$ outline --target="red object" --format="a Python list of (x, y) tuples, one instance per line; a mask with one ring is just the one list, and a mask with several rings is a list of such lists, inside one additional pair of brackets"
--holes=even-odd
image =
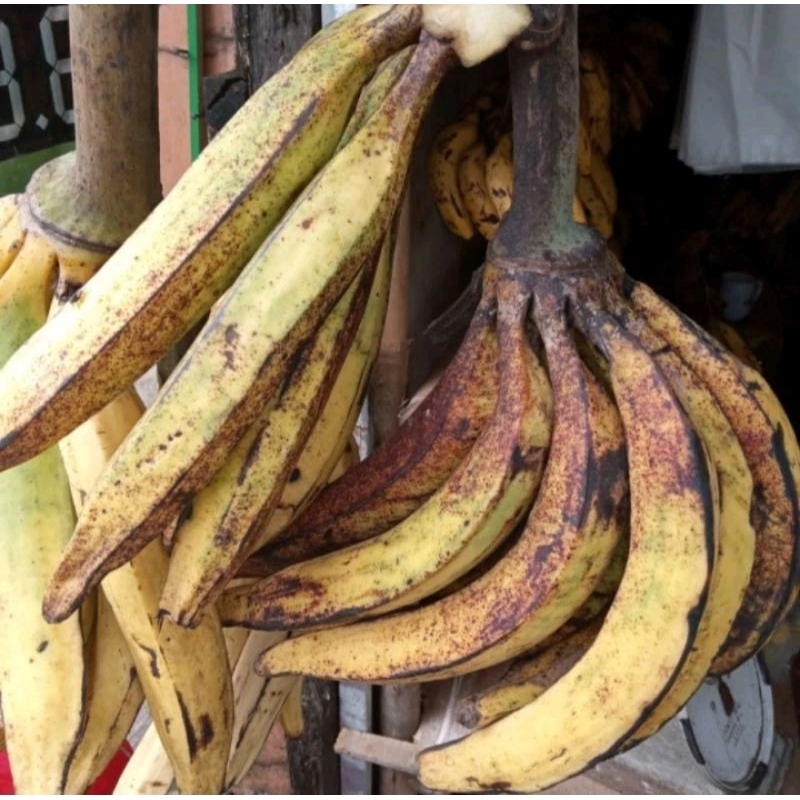
[[(100, 794), (107, 795), (111, 794), (133, 751), (131, 746), (126, 740), (101, 774), (89, 788), (85, 794)], [(0, 794), (7, 795), (15, 794), (7, 751), (0, 751)]]

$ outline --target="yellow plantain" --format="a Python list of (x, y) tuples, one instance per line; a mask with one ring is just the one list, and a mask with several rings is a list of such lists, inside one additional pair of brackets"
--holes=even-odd
[(3, 198), (3, 214), (10, 213), (0, 229), (0, 278), (6, 272), (13, 262), (21, 247), (27, 232), (27, 228), (23, 225), (18, 207), (19, 200), (17, 195), (10, 195)]
[(650, 353), (663, 372), (708, 450), (710, 461), (717, 473), (720, 487), (719, 543), (709, 587), (708, 602), (698, 628), (694, 644), (669, 691), (625, 744), (627, 748), (655, 733), (661, 726), (678, 713), (705, 678), (718, 651), (726, 640), (747, 591), (755, 551), (755, 533), (750, 522), (750, 510), (753, 497), (753, 481), (743, 451), (729, 422), (709, 390), (666, 343), (664, 339), (649, 328), (641, 317), (630, 313), (622, 315), (625, 326)]
[(523, 707), (540, 696), (569, 670), (586, 652), (596, 636), (602, 624), (602, 619), (595, 619), (565, 637), (561, 637), (549, 644), (549, 637), (534, 654), (517, 659), (497, 682), (487, 688), (466, 697), (460, 703), (458, 713), (459, 722), (466, 728), (481, 728)]
[[(297, 359), (291, 374), (274, 403), (267, 404), (262, 415), (241, 438), (216, 475), (193, 499), (191, 514), (178, 528), (173, 538), (169, 571), (160, 602), (161, 612), (178, 624), (190, 626), (195, 623), (209, 603), (213, 602), (249, 552), (288, 482), (298, 456), (335, 379), (339, 364), (343, 363), (363, 314), (375, 272), (369, 267), (354, 280)], [(389, 252), (383, 257), (384, 273), (388, 271)]]
[(554, 392), (555, 426), (542, 484), (520, 539), (489, 570), (464, 587), (434, 603), (399, 614), (331, 630), (310, 633), (288, 640), (264, 654), (257, 667), (273, 674), (296, 672), (345, 680), (391, 681), (440, 679), (499, 663), (527, 650), (557, 629), (586, 600), (608, 563), (621, 530), (618, 518), (624, 507), (624, 459), (619, 422), (609, 401), (601, 396), (581, 365), (559, 325), (555, 323), (544, 334)]
[(511, 205), (513, 194), (513, 172), (512, 151), (513, 145), (511, 133), (506, 133), (501, 136), (492, 152), (487, 156), (485, 168), (486, 184), (489, 192), (500, 219), (506, 214)]
[[(248, 101), (200, 155), (169, 194), (106, 263), (103, 269), (3, 368), (0, 380), (0, 470), (30, 457), (61, 438), (113, 398), (157, 360), (197, 322), (240, 272), (301, 190), (328, 160), (336, 147), (360, 87), (381, 60), (412, 41), (418, 35), (421, 13), (418, 5), (389, 6), (364, 6), (327, 27), (265, 84)], [(370, 172), (371, 168), (351, 170), (349, 174)], [(359, 181), (349, 181), (359, 195)]]
[[(0, 538), (0, 615), (7, 640), (0, 650), (0, 699), (6, 746), (17, 794), (63, 794), (68, 770), (85, 723), (85, 696), (87, 679), (83, 636), (79, 614), (59, 625), (49, 625), (41, 617), (41, 605), (46, 585), (70, 534), (75, 520), (68, 480), (57, 448), (49, 448), (28, 462), (0, 473)], [(55, 282), (56, 257), (49, 244), (32, 231), (27, 233), (10, 267), (0, 279), (0, 365), (45, 322)]]
[(623, 421), (627, 443), (631, 509), (631, 540), (625, 573), (601, 629), (585, 656), (535, 701), (459, 741), (423, 751), (419, 757), (419, 777), (427, 788), (448, 792), (502, 791), (530, 792), (542, 790), (582, 770), (608, 753), (640, 724), (644, 715), (664, 694), (690, 648), (705, 605), (710, 569), (716, 547), (714, 491), (705, 452), (689, 421), (650, 357), (603, 313), (586, 322), (592, 337), (608, 358), (615, 398)]
[(387, 530), (407, 517), (440, 487), (469, 451), (495, 407), (497, 398), (497, 347), (492, 310), (494, 294), (484, 295), (459, 349), (433, 390), (412, 416), (360, 464), (324, 489), (287, 529), (246, 563), (240, 574), (264, 577), (285, 567), (363, 540)]
[(452, 63), (452, 50), (436, 40), (424, 37), (405, 72), (364, 128), (324, 167), (262, 246), (214, 311), (156, 400), (115, 456), (82, 513), (47, 596), (43, 612), (51, 621), (66, 618), (103, 575), (126, 561), (166, 526), (190, 497), (208, 483), (249, 425), (254, 421), (267, 398), (273, 397), (290, 373), (296, 353), (329, 312), (354, 277), (379, 250), (403, 186), (418, 126), (440, 79)]
[(360, 543), (285, 569), (251, 587), (229, 590), (220, 602), (224, 623), (269, 629), (295, 630), (363, 616), (366, 612), (387, 612), (433, 594), (470, 570), (506, 538), (528, 507), (538, 484), (550, 433), (550, 411), (548, 394), (535, 388), (547, 382), (527, 343), (520, 317), (525, 311), (499, 299), (498, 326), (500, 373), (499, 401), (493, 416), (465, 458), (439, 490), (412, 514), (384, 533)]
[(742, 447), (753, 481), (753, 503), (750, 518), (755, 530), (756, 546), (749, 587), (730, 634), (710, 669), (716, 674), (730, 671), (758, 652), (795, 601), (800, 581), (800, 511), (798, 507), (798, 487), (800, 483), (800, 452), (792, 426), (771, 389), (760, 374), (740, 362), (699, 327), (683, 316), (646, 286), (629, 280), (624, 288), (634, 308), (680, 357), (710, 391), (730, 423)]

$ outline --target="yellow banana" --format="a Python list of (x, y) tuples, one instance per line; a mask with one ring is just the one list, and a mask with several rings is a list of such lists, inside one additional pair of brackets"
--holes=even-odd
[[(67, 773), (85, 722), (86, 669), (83, 637), (79, 615), (58, 625), (48, 625), (40, 615), (45, 586), (72, 531), (75, 519), (68, 480), (57, 448), (48, 449), (26, 463), (0, 472), (0, 537), (0, 614), (7, 641), (0, 651), (0, 700), (7, 751), (17, 794), (59, 794), (64, 791)], [(0, 317), (3, 333), (0, 343), (1, 364), (45, 322), (55, 281), (56, 257), (49, 244), (36, 233), (28, 231), (9, 269), (0, 279)]]
[[(165, 199), (110, 258), (100, 273), (2, 368), (0, 414), (0, 469), (25, 460), (59, 439), (107, 403), (163, 355), (202, 316), (233, 281), (302, 189), (329, 159), (337, 145), (353, 103), (365, 80), (384, 58), (418, 36), (421, 13), (418, 5), (382, 6), (362, 7), (327, 27), (257, 91), (204, 150)], [(347, 183), (337, 178), (338, 187), (353, 183), (353, 173), (370, 173), (379, 159), (369, 158), (370, 168), (349, 170)], [(69, 343), (55, 348), (52, 342)]]
[(592, 336), (608, 357), (615, 398), (624, 424), (627, 443), (631, 509), (631, 544), (624, 576), (595, 641), (581, 660), (535, 701), (459, 741), (423, 751), (419, 757), (419, 775), (425, 787), (446, 792), (503, 791), (530, 792), (542, 790), (582, 770), (606, 754), (640, 724), (643, 713), (662, 697), (693, 643), (699, 616), (704, 610), (711, 563), (716, 547), (713, 491), (709, 469), (701, 443), (658, 369), (638, 345), (603, 315), (595, 314), (590, 324)]
[(417, 48), (408, 68), (364, 128), (317, 175), (236, 281), (235, 286), (218, 305), (155, 402), (115, 456), (82, 513), (61, 564), (55, 573), (43, 609), (48, 620), (64, 619), (103, 575), (126, 561), (160, 531), (195, 493), (206, 485), (259, 412), (265, 398), (274, 396), (291, 372), (296, 354), (356, 275), (380, 248), (401, 192), (419, 124), (438, 83), (453, 61), (449, 46), (428, 37)]
[(458, 187), (458, 171), (460, 162), (466, 152), (478, 139), (479, 133), (477, 119), (464, 119), (447, 126), (440, 131), (433, 144), (428, 165), (428, 175), (434, 198), (441, 218), (449, 230), (462, 239), (471, 239), (475, 230)]
[(498, 214), (501, 219), (507, 212), (511, 205), (513, 194), (513, 172), (512, 151), (513, 145), (511, 133), (507, 132), (501, 136), (492, 152), (487, 156), (485, 165), (486, 183), (490, 195)]
[(500, 217), (486, 183), (486, 148), (482, 141), (477, 141), (465, 151), (458, 165), (457, 175), (459, 192), (468, 215), (479, 234), (490, 241), (497, 231)]

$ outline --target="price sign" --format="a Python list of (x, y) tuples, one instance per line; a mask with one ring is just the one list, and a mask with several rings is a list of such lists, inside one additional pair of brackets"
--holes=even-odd
[(68, 5), (39, 6), (21, 5), (2, 5), (0, 9), (0, 161), (10, 159), (74, 139), (74, 114), (72, 106), (71, 75), (68, 29)]

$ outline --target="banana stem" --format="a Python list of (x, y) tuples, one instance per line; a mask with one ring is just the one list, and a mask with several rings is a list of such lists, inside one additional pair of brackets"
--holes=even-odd
[(75, 108), (76, 164), (76, 194), (113, 222), (124, 237), (136, 227), (158, 201), (161, 193), (158, 166), (157, 82), (156, 71), (157, 41), (157, 5), (101, 5), (75, 4), (70, 9), (70, 44), (73, 69), (72, 85)]
[(69, 15), (76, 150), (47, 163), (33, 174), (26, 191), (28, 209), (35, 223), (56, 242), (108, 257), (127, 237), (161, 199), (157, 107), (157, 5), (79, 5), (71, 5)]
[(509, 47), (510, 79), (513, 119), (514, 165), (514, 195), (512, 205), (491, 245), (492, 261), (513, 260), (523, 253), (538, 263), (547, 262), (556, 270), (564, 257), (587, 245), (592, 239), (585, 226), (578, 226), (573, 222), (572, 205), (576, 179), (579, 113), (579, 83), (576, 6), (537, 6), (537, 12), (549, 22), (544, 29), (533, 27)]

